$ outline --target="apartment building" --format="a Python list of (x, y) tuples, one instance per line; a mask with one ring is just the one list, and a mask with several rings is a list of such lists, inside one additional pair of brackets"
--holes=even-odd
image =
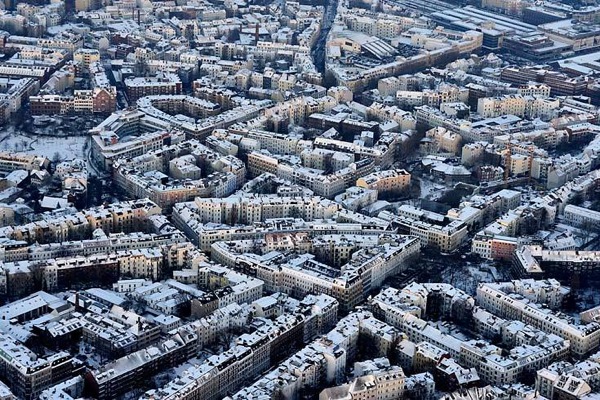
[(370, 174), (358, 179), (356, 182), (356, 186), (377, 191), (379, 197), (392, 196), (400, 194), (409, 189), (411, 180), (411, 175), (405, 170), (395, 169), (397, 170), (388, 170), (376, 172)]
[(183, 140), (185, 136), (183, 132), (177, 131), (166, 132), (164, 131), (160, 132), (145, 133), (132, 140), (125, 142), (120, 142), (116, 133), (112, 132), (105, 132), (92, 136), (92, 149), (91, 156), (98, 166), (109, 171), (115, 160), (122, 158), (131, 158), (142, 155), (161, 148), (166, 145), (175, 144)]
[(15, 170), (35, 171), (48, 169), (50, 164), (50, 160), (42, 156), (32, 155), (21, 153), (0, 152), (0, 172), (7, 174)]
[(134, 77), (125, 79), (124, 83), (128, 97), (132, 103), (145, 96), (168, 95), (181, 95), (182, 83), (180, 79), (177, 75), (170, 73), (159, 73), (154, 77)]
[(1, 335), (0, 340), (0, 358), (1, 374), (16, 397), (28, 400), (37, 399), (41, 392), (57, 383), (83, 372), (83, 366), (79, 361), (74, 359), (67, 353), (59, 352), (44, 358), (39, 357), (26, 347), (6, 335)]
[(592, 231), (596, 231), (600, 226), (600, 212), (577, 206), (570, 204), (565, 207), (564, 212), (564, 218), (566, 223), (572, 226), (585, 229)]
[(577, 356), (582, 356), (590, 353), (598, 347), (600, 340), (600, 325), (593, 323), (582, 325), (577, 325), (570, 322), (539, 305), (533, 302), (505, 292), (500, 284), (480, 284), (477, 290), (477, 301), (484, 308), (502, 317), (519, 320), (529, 324), (545, 332), (555, 334), (571, 342), (570, 352)]

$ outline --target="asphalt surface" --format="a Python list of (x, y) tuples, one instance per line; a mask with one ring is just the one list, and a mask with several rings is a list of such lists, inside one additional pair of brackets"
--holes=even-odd
[(325, 13), (321, 28), (319, 37), (312, 51), (312, 56), (315, 66), (319, 72), (323, 73), (325, 70), (325, 49), (328, 35), (337, 13), (338, 0), (333, 0), (325, 3)]

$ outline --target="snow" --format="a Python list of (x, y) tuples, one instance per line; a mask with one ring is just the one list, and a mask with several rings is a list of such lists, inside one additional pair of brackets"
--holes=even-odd
[[(168, 369), (153, 376), (147, 384), (146, 389), (163, 387), (172, 381), (183, 376), (185, 371), (194, 366), (202, 365), (212, 354), (202, 352), (198, 357), (194, 357), (183, 363), (173, 368)], [(140, 398), (140, 389), (137, 388), (123, 395), (122, 399), (136, 399)]]
[(91, 369), (99, 369), (104, 363), (102, 358), (91, 344), (86, 343), (82, 340), (78, 344), (79, 350), (77, 356), (83, 358), (87, 364)]
[(445, 186), (431, 181), (424, 177), (420, 177), (419, 179), (421, 195), (420, 196), (421, 199), (427, 199), (434, 200), (437, 198), (439, 198), (445, 189)]
[(125, 300), (120, 296), (114, 292), (106, 290), (99, 288), (91, 288), (86, 290), (86, 292), (102, 300), (102, 301), (111, 303), (117, 305), (121, 305)]
[(445, 283), (449, 283), (458, 288), (470, 294), (474, 294), (479, 283), (486, 282), (493, 282), (505, 280), (506, 277), (490, 262), (485, 261), (480, 263), (475, 263), (467, 262), (463, 265), (452, 267), (442, 277), (442, 281)]
[(0, 131), (0, 151), (9, 151), (22, 152), (45, 156), (52, 160), (56, 153), (61, 154), (61, 159), (68, 160), (76, 158), (86, 158), (85, 153), (85, 148), (88, 137), (84, 136), (58, 137), (25, 135), (24, 133), (17, 133), (11, 128)]

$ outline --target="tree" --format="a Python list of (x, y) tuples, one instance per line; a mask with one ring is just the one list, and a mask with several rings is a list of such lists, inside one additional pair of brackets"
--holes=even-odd
[(576, 194), (572, 196), (569, 202), (571, 204), (577, 206), (579, 206), (584, 202), (584, 198), (582, 194), (580, 193), (576, 193)]
[(292, 218), (300, 218), (302, 217), (301, 212), (299, 208), (295, 206), (293, 206), (290, 208), (289, 217)]
[(55, 166), (61, 162), (62, 162), (62, 156), (58, 151), (54, 153), (52, 157), (52, 162)]
[(337, 85), (337, 80), (334, 74), (328, 70), (327, 70), (324, 75), (323, 80), (323, 86), (327, 88), (330, 88)]

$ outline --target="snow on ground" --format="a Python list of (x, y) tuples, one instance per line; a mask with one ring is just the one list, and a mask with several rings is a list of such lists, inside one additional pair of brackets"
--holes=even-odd
[(476, 263), (466, 262), (464, 265), (449, 269), (442, 277), (443, 282), (452, 284), (454, 286), (470, 294), (474, 294), (479, 283), (486, 282), (492, 282), (506, 280), (502, 273), (490, 263), (485, 261), (481, 263)]
[(98, 354), (94, 347), (88, 344), (81, 340), (79, 344), (79, 350), (77, 356), (80, 360), (86, 362), (89, 367), (93, 369), (97, 369), (101, 367), (106, 361), (101, 358)]
[(55, 154), (58, 153), (62, 160), (69, 160), (75, 158), (85, 158), (85, 147), (88, 136), (82, 136), (63, 137), (31, 136), (21, 133), (17, 133), (12, 129), (0, 131), (0, 151), (22, 152), (45, 156), (52, 160)]
[(578, 310), (579, 312), (587, 310), (596, 307), (600, 304), (600, 293), (598, 293), (596, 285), (593, 287), (588, 287), (581, 289), (577, 292), (579, 299), (578, 304)]
[(31, 143), (32, 150), (31, 153), (42, 155), (52, 159), (56, 153), (60, 154), (61, 159), (68, 160), (76, 158), (85, 158), (85, 145), (87, 138), (83, 137), (53, 138), (49, 138), (43, 137)]
[(586, 287), (575, 290), (573, 292), (576, 301), (573, 309), (563, 310), (564, 314), (573, 319), (573, 323), (581, 323), (580, 313), (584, 312), (599, 306), (600, 304), (600, 292), (598, 294), (597, 285), (593, 283), (588, 287)]
[(440, 197), (445, 190), (445, 186), (441, 184), (433, 182), (424, 177), (419, 177), (420, 189), (420, 198), (434, 200)]

